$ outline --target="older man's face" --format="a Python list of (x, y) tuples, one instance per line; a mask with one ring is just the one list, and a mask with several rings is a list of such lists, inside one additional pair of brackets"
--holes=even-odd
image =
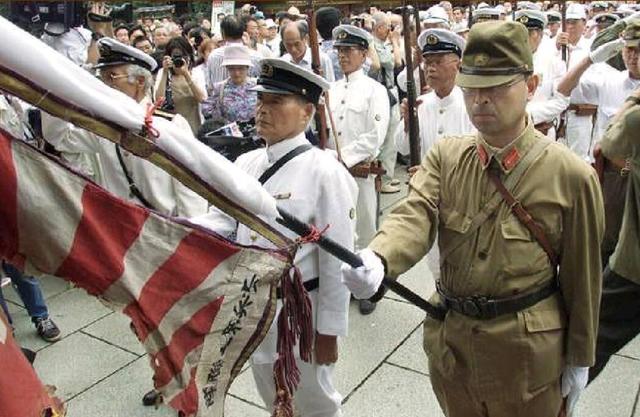
[(307, 37), (300, 38), (300, 33), (294, 23), (288, 25), (284, 31), (283, 36), (283, 42), (286, 50), (292, 57), (295, 62), (299, 62), (304, 56), (306, 52), (307, 46)]
[(640, 54), (640, 47), (636, 46), (625, 46), (622, 51), (622, 55), (625, 65), (629, 72), (629, 75), (636, 79), (640, 78), (640, 60), (638, 59)]
[(99, 74), (101, 80), (110, 87), (120, 91), (132, 98), (137, 100), (138, 87), (135, 82), (131, 82), (127, 73), (128, 64), (123, 65), (111, 66), (100, 69)]
[(304, 131), (310, 119), (313, 109), (313, 105), (304, 101), (297, 96), (291, 95), (276, 94), (259, 92), (258, 97), (256, 111), (256, 125), (257, 133), (270, 145), (295, 136)]

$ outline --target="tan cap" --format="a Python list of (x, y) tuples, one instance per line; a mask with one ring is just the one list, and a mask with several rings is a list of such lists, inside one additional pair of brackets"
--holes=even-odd
[(626, 27), (622, 34), (622, 36), (625, 42), (625, 46), (632, 47), (636, 47), (640, 45), (640, 19), (633, 19), (629, 22), (628, 22)]
[(528, 41), (528, 31), (525, 26), (517, 22), (509, 21), (489, 21), (473, 25), (468, 35), (466, 46), (463, 54), (461, 68), (455, 81), (459, 86), (465, 88), (486, 88), (506, 84), (524, 74), (531, 74), (533, 70), (533, 57)]

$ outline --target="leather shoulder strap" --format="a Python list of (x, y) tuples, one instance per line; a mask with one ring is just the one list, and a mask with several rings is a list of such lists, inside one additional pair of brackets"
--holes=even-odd
[(156, 210), (155, 206), (148, 201), (142, 194), (136, 185), (127, 168), (122, 157), (122, 156), (119, 144), (115, 144), (116, 152), (118, 159), (120, 165), (129, 186), (130, 191), (145, 207), (154, 210)]
[(489, 173), (489, 177), (504, 200), (518, 219), (532, 234), (536, 240), (545, 251), (551, 263), (554, 267), (554, 272), (559, 264), (559, 259), (552, 247), (542, 227), (526, 210), (522, 205), (511, 193), (502, 182), (499, 177), (499, 172), (490, 169)]
[(309, 144), (305, 144), (297, 147), (290, 151), (282, 157), (271, 166), (259, 177), (258, 181), (263, 185), (283, 166), (288, 162), (297, 156), (313, 148), (313, 146)]
[[(503, 200), (501, 194), (496, 190), (492, 196), (482, 209), (472, 218), (470, 225), (467, 231), (451, 241), (447, 247), (441, 248), (440, 255), (440, 259), (443, 260), (468, 239), (473, 236), (475, 231), (482, 225), (499, 206)], [(531, 164), (552, 143), (549, 139), (540, 137), (537, 141), (518, 164), (514, 168), (507, 178), (504, 184), (508, 189), (513, 189), (522, 177)]]

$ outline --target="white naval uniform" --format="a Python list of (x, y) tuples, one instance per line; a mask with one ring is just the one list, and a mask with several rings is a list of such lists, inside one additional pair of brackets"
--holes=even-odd
[[(574, 110), (567, 111), (566, 135), (565, 142), (572, 151), (588, 163), (591, 159), (590, 150), (592, 145), (593, 123), (593, 117), (589, 116), (578, 116)], [(605, 63), (593, 64), (584, 74), (580, 82), (577, 87), (573, 89), (570, 98), (570, 104), (587, 104), (598, 105), (597, 100), (590, 94), (588, 90), (583, 89), (583, 82), (590, 77), (607, 77), (617, 71)], [(579, 63), (583, 58), (588, 56), (591, 44), (591, 40), (582, 37), (575, 47), (569, 47), (569, 68), (571, 68)], [(562, 53), (558, 50), (558, 54)]]
[[(451, 92), (448, 96), (441, 98), (433, 91), (417, 98), (422, 102), (418, 107), (417, 113), (419, 125), (421, 160), (433, 146), (444, 137), (458, 136), (470, 134), (476, 131), (468, 116), (462, 91), (459, 86), (454, 86)], [(427, 264), (435, 281), (440, 279), (440, 259), (438, 245), (434, 245), (427, 255)], [(398, 128), (396, 138), (401, 138), (398, 147), (403, 154), (409, 153), (409, 138), (408, 133), (404, 132), (404, 122)]]
[[(208, 206), (207, 201), (180, 183), (163, 170), (150, 162), (121, 149), (122, 157), (131, 177), (145, 199), (153, 205), (157, 211), (165, 215), (185, 217), (192, 217), (206, 213)], [(141, 204), (138, 200), (130, 191), (128, 183), (117, 156), (115, 144), (83, 129), (78, 128), (61, 120), (50, 117), (45, 124), (43, 113), (43, 132), (46, 140), (50, 143), (59, 151), (77, 153), (97, 154), (100, 161), (102, 178), (101, 185), (107, 190), (121, 198)], [(191, 132), (189, 125), (183, 117), (176, 115), (172, 121), (182, 129)], [(139, 105), (144, 105), (149, 101), (143, 100)]]
[[(570, 98), (559, 93), (556, 88), (559, 81), (566, 72), (566, 64), (555, 54), (550, 54), (548, 49), (539, 49), (533, 54), (534, 66), (534, 72), (539, 78), (540, 82), (536, 91), (533, 97), (527, 104), (527, 111), (530, 115), (535, 125), (542, 123), (552, 122), (558, 119), (563, 111), (569, 106)], [(555, 138), (555, 129), (552, 128), (548, 133), (548, 137)]]
[[(297, 216), (303, 222), (313, 224), (321, 230), (328, 225), (325, 235), (348, 249), (353, 249), (354, 233), (354, 223), (352, 219), (357, 195), (357, 187), (352, 177), (331, 153), (314, 147), (287, 162), (263, 185), (278, 201), (278, 206)], [(347, 335), (349, 291), (341, 282), (340, 261), (314, 244), (305, 244), (298, 249), (294, 262), (301, 272), (304, 281), (319, 277), (319, 289), (309, 293), (312, 303), (314, 329), (321, 334), (343, 337)], [(341, 415), (340, 407), (342, 398), (333, 385), (332, 376), (334, 366), (322, 366), (301, 362), (296, 348), (297, 363), (301, 370), (301, 382), (294, 396), (296, 410), (303, 416), (332, 417)], [(276, 359), (277, 326), (275, 319), (267, 336), (251, 357), (252, 367), (258, 390), (268, 408), (272, 407), (276, 394), (273, 379), (273, 365)], [(296, 136), (268, 147), (243, 154), (236, 161), (236, 165), (257, 179), (274, 163), (296, 147), (309, 143), (302, 132)], [(273, 247), (272, 243), (213, 207), (209, 214), (191, 220), (223, 235), (229, 235), (236, 230), (237, 243)], [(272, 219), (264, 219), (287, 237), (296, 238), (295, 234)], [(282, 305), (278, 301), (278, 311)]]
[(626, 98), (640, 86), (640, 79), (633, 79), (629, 77), (629, 72), (627, 70), (613, 73), (609, 76), (598, 79), (591, 79), (586, 82), (592, 85), (585, 86), (585, 88), (594, 88), (598, 104), (598, 112), (593, 137), (595, 142), (599, 142), (613, 117), (623, 105)]
[[(433, 145), (444, 137), (465, 135), (476, 131), (468, 116), (462, 91), (459, 86), (454, 86), (451, 92), (448, 96), (441, 98), (433, 91), (416, 98), (422, 102), (418, 107), (417, 114), (419, 122), (419, 127), (421, 154), (421, 160)], [(396, 135), (399, 152), (403, 154), (409, 154), (409, 140), (408, 133), (404, 131), (404, 124), (402, 123), (397, 128)]]
[(5, 130), (15, 138), (18, 139), (24, 140), (23, 116), (17, 107), (15, 107), (15, 103), (11, 103), (8, 98), (1, 94), (0, 95), (0, 127)]
[[(329, 92), (330, 100), (330, 109), (334, 119), (341, 157), (346, 166), (350, 168), (363, 161), (372, 161), (378, 155), (388, 129), (390, 113), (389, 102), (386, 89), (383, 85), (367, 76), (361, 68), (353, 73), (333, 83)], [(365, 248), (372, 239), (376, 231), (376, 205), (375, 178), (371, 175), (367, 178), (356, 178), (359, 190), (357, 208), (356, 245), (357, 249)], [(335, 143), (331, 134), (330, 147), (335, 149)]]

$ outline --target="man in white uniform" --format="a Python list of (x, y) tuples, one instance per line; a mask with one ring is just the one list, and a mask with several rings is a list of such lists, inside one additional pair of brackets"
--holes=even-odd
[[(313, 73), (281, 59), (267, 59), (262, 61), (262, 72), (257, 82), (258, 102), (256, 116), (257, 133), (267, 142), (267, 147), (244, 154), (236, 160), (236, 164), (263, 183), (265, 188), (277, 198), (280, 207), (295, 215), (302, 221), (323, 229), (328, 225), (325, 235), (347, 248), (353, 248), (353, 218), (357, 188), (349, 173), (330, 152), (323, 151), (310, 145), (303, 132), (312, 119), (321, 93), (329, 87), (329, 83)], [(299, 270), (312, 303), (312, 313), (315, 336), (313, 363), (306, 363), (297, 358), (297, 364), (301, 372), (301, 382), (293, 397), (297, 414), (303, 417), (341, 417), (341, 396), (335, 389), (332, 379), (334, 364), (338, 358), (337, 338), (347, 335), (349, 292), (341, 282), (340, 261), (313, 244), (306, 244), (298, 249), (294, 263)], [(277, 326), (275, 321), (265, 339), (251, 358), (251, 368), (260, 394), (267, 408), (272, 409), (276, 393), (273, 372), (273, 365), (278, 356), (276, 350)], [(271, 243), (213, 207), (211, 213), (193, 220), (219, 233), (229, 235), (235, 231), (238, 243), (271, 247)], [(296, 235), (271, 219), (266, 219), (273, 227), (290, 238), (296, 238)], [(266, 174), (278, 161), (287, 161), (270, 176)]]
[[(330, 107), (335, 123), (337, 143), (332, 143), (342, 161), (356, 179), (359, 189), (356, 213), (357, 218), (356, 235), (356, 248), (365, 248), (376, 232), (376, 202), (375, 177), (369, 168), (378, 154), (388, 129), (390, 112), (389, 101), (385, 87), (365, 74), (361, 68), (365, 61), (369, 44), (373, 41), (369, 33), (352, 25), (340, 25), (334, 29), (333, 34), (335, 40), (334, 47), (338, 50), (339, 61), (345, 77), (332, 84), (330, 92)], [(360, 304), (363, 314), (369, 314), (375, 307), (366, 300)]]
[[(180, 183), (163, 170), (151, 163), (130, 153), (111, 142), (70, 124), (56, 123), (48, 129), (46, 139), (59, 151), (98, 154), (102, 170), (102, 184), (107, 190), (124, 199), (138, 203), (166, 215), (189, 217), (205, 213), (208, 205), (206, 201)], [(110, 38), (103, 38), (98, 43), (101, 56), (95, 68), (99, 70), (101, 79), (109, 86), (120, 91), (139, 102), (145, 109), (150, 102), (147, 94), (152, 84), (151, 72), (157, 65), (154, 59), (140, 51)], [(169, 115), (175, 124), (190, 132), (189, 124), (180, 116)]]
[(566, 110), (569, 105), (569, 97), (555, 91), (555, 86), (566, 71), (565, 65), (558, 55), (547, 50), (541, 49), (545, 28), (547, 24), (547, 16), (539, 10), (518, 10), (515, 15), (515, 20), (526, 26), (529, 34), (529, 44), (533, 53), (534, 65), (534, 73), (538, 80), (538, 86), (534, 95), (527, 105), (527, 111), (531, 117), (536, 128), (546, 135), (555, 138), (555, 131), (554, 124), (559, 118), (562, 112)]
[[(417, 111), (419, 124), (421, 159), (426, 155), (433, 145), (445, 137), (466, 135), (475, 132), (475, 128), (469, 119), (466, 109), (462, 90), (454, 83), (460, 67), (460, 61), (465, 44), (464, 38), (446, 29), (428, 29), (421, 34), (418, 39), (418, 45), (421, 50), (426, 71), (427, 83), (433, 89), (428, 93), (417, 98), (419, 103)], [(427, 263), (433, 278), (437, 281), (440, 277), (439, 249), (436, 244), (427, 254)], [(408, 127), (406, 123), (399, 125), (398, 136), (402, 142), (398, 146), (402, 154), (407, 154), (409, 150), (409, 139), (406, 131)], [(404, 120), (407, 121), (406, 104), (402, 106)], [(418, 167), (409, 167), (409, 172), (413, 173)]]

